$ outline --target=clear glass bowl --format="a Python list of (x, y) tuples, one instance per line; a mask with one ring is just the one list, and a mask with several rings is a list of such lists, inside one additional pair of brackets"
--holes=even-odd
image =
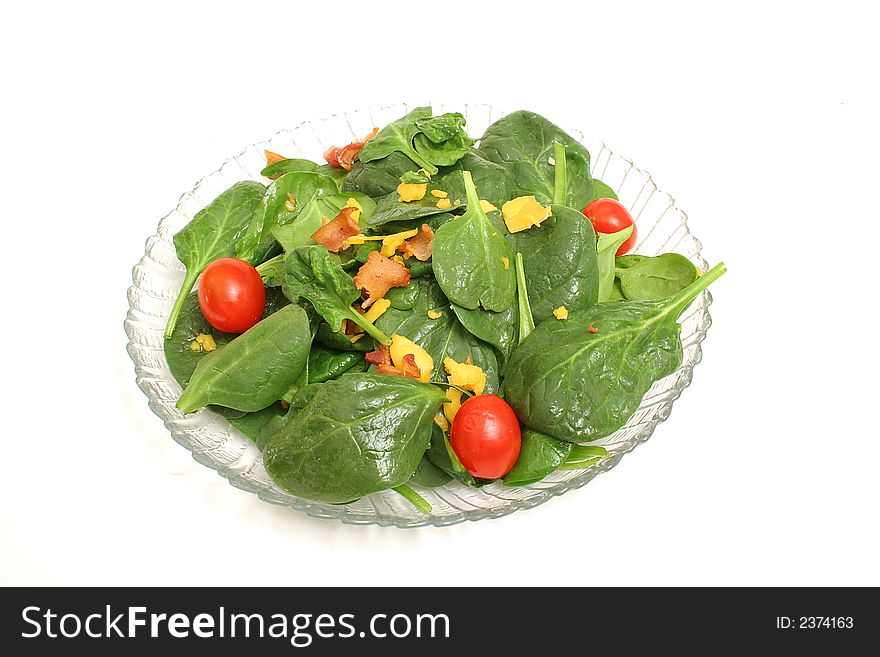
[[(125, 323), (129, 353), (135, 364), (137, 383), (148, 397), (150, 408), (163, 420), (175, 440), (191, 452), (194, 459), (217, 472), (235, 486), (255, 494), (267, 502), (285, 505), (319, 518), (334, 518), (346, 523), (405, 527), (452, 525), (463, 521), (500, 517), (521, 509), (531, 508), (568, 491), (582, 487), (599, 474), (616, 466), (625, 454), (650, 437), (657, 425), (669, 416), (674, 401), (691, 382), (693, 369), (701, 359), (701, 344), (710, 325), (710, 294), (704, 291), (680, 319), (684, 358), (680, 369), (654, 384), (645, 396), (638, 410), (621, 430), (597, 443), (607, 447), (612, 457), (582, 471), (558, 471), (537, 484), (510, 489), (499, 482), (477, 490), (454, 482), (436, 490), (417, 489), (433, 507), (432, 515), (424, 516), (393, 491), (374, 494), (348, 505), (332, 505), (299, 498), (280, 490), (267, 475), (258, 449), (219, 416), (205, 409), (186, 417), (174, 407), (181, 390), (168, 369), (163, 350), (163, 330), (185, 272), (175, 253), (171, 238), (202, 208), (233, 183), (247, 179), (262, 180), (259, 174), (265, 163), (263, 149), (319, 161), (326, 147), (364, 137), (375, 126), (382, 126), (409, 111), (407, 103), (380, 108), (370, 108), (301, 123), (293, 129), (280, 132), (267, 141), (252, 145), (198, 182), (193, 190), (183, 195), (175, 209), (160, 221), (157, 233), (147, 239), (145, 255), (133, 269), (133, 284), (128, 291), (130, 306)], [(592, 174), (614, 188), (637, 222), (640, 236), (635, 252), (650, 255), (674, 250), (705, 270), (708, 264), (701, 256), (701, 244), (688, 230), (686, 214), (677, 208), (671, 196), (658, 190), (649, 175), (599, 142), (590, 142), (577, 130), (568, 131), (584, 142), (592, 156)], [(469, 133), (478, 135), (506, 113), (486, 105), (447, 108), (434, 103), (435, 112), (462, 111), (467, 116)]]

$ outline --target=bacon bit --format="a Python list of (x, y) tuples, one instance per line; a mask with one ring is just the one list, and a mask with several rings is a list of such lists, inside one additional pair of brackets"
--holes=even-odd
[(281, 407), (286, 410), (289, 409), (290, 405), (289, 403), (283, 400), (281, 400), (280, 403)]
[(284, 156), (279, 154), (268, 150), (264, 150), (264, 154), (266, 159), (266, 165), (268, 166), (277, 162), (287, 159), (289, 159)]
[(389, 348), (385, 345), (380, 345), (376, 350), (365, 354), (365, 360), (370, 363), (377, 365), (376, 373), (383, 374), (392, 374), (417, 379), (421, 376), (421, 372), (415, 361), (414, 357), (411, 353), (404, 356), (402, 362), (403, 368), (399, 369), (392, 364)]
[(361, 266), (353, 280), (356, 286), (367, 299), (363, 304), (363, 309), (367, 308), (379, 299), (383, 298), (392, 287), (404, 287), (410, 284), (410, 273), (406, 267), (383, 256), (378, 251), (371, 251), (368, 257), (367, 263)]
[(414, 237), (406, 241), (397, 249), (407, 256), (413, 256), (418, 260), (422, 262), (426, 261), (431, 258), (432, 252), (432, 245), (434, 237), (434, 232), (429, 225), (423, 224), (419, 233)]
[(359, 212), (356, 208), (345, 206), (333, 220), (325, 224), (310, 236), (314, 241), (326, 247), (328, 251), (335, 253), (348, 247), (345, 240), (360, 233), (359, 226), (353, 215)]
[(364, 145), (363, 143), (352, 143), (339, 150), (337, 157), (340, 166), (347, 171), (351, 171), (354, 160)]
[(348, 171), (352, 169), (354, 160), (364, 145), (378, 133), (378, 128), (374, 127), (373, 131), (362, 140), (353, 142), (343, 147), (332, 146), (325, 151), (324, 158), (331, 167), (342, 168)]
[(411, 354), (404, 355), (402, 360), (403, 370), (403, 374), (405, 377), (419, 379), (421, 376), (421, 371), (415, 360), (415, 356)]
[(592, 325), (590, 325), (588, 329), (588, 331), (592, 334), (594, 334), (598, 332), (598, 329)]
[(323, 156), (326, 162), (332, 167), (341, 168), (341, 165), (338, 158), (339, 154), (340, 148), (336, 146), (332, 146), (324, 152)]
[(389, 346), (380, 343), (376, 350), (365, 354), (365, 360), (371, 364), (380, 365), (390, 365), (392, 361), (391, 360)]

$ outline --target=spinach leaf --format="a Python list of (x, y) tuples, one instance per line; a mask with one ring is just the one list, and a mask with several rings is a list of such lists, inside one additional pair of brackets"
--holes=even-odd
[(359, 193), (348, 193), (314, 198), (306, 203), (299, 211), (293, 222), (275, 226), (272, 230), (272, 235), (287, 253), (300, 246), (316, 244), (310, 236), (323, 225), (324, 219), (333, 219), (348, 202), (348, 198), (354, 198), (362, 207), (361, 220), (371, 216), (376, 211), (376, 204), (371, 198)]
[(375, 348), (374, 341), (369, 336), (365, 336), (353, 343), (350, 340), (342, 331), (334, 332), (327, 323), (322, 322), (318, 327), (315, 337), (315, 342), (331, 349), (339, 351), (349, 351), (365, 353), (371, 351)]
[(429, 139), (423, 134), (417, 134), (414, 139), (415, 150), (425, 159), (439, 166), (448, 166), (454, 164), (469, 152), (475, 141), (467, 136), (466, 132), (462, 131), (453, 137), (440, 143), (436, 143)]
[(618, 201), (619, 199), (615, 191), (605, 183), (599, 179), (593, 178), (594, 196), (593, 200), (601, 198), (610, 198)]
[(551, 218), (531, 229), (510, 235), (514, 250), (523, 254), (529, 298), (535, 322), (539, 323), (551, 316), (554, 309), (563, 306), (571, 310), (581, 309), (596, 303), (599, 297), (599, 273), (597, 261), (596, 236), (591, 223), (579, 211), (560, 205), (553, 205)]
[(360, 192), (369, 196), (375, 198), (394, 192), (400, 183), (401, 176), (407, 172), (414, 172), (420, 167), (408, 157), (400, 153), (395, 152), (381, 159), (365, 163), (357, 159), (342, 185), (343, 192)]
[(507, 170), (502, 166), (486, 159), (479, 150), (472, 149), (466, 154), (452, 167), (436, 178), (435, 188), (446, 191), (452, 201), (459, 200), (463, 201), (466, 197), (463, 173), (464, 169), (471, 173), (475, 187), (480, 191), (480, 197), (500, 208), (505, 202), (514, 196), (511, 192), (512, 180)]
[[(431, 381), (443, 382), (447, 380), (443, 359), (448, 356), (458, 362), (463, 362), (468, 358), (485, 372), (487, 377), (486, 392), (497, 392), (499, 384), (497, 359), (492, 347), (468, 333), (457, 319), (436, 281), (428, 277), (411, 281), (410, 286), (418, 289), (416, 301), (410, 309), (403, 310), (391, 307), (376, 321), (376, 327), (389, 334), (398, 334), (406, 337), (428, 351), (434, 362)], [(442, 313), (438, 319), (432, 319), (426, 314), (430, 309)]]
[(264, 427), (278, 418), (285, 416), (285, 409), (277, 403), (259, 411), (243, 413), (222, 407), (212, 406), (207, 407), (212, 411), (216, 412), (225, 417), (231, 426), (248, 438), (256, 442), (257, 438)]
[(647, 256), (636, 254), (628, 254), (626, 255), (615, 257), (615, 268), (618, 270), (628, 268), (649, 257)]
[(451, 308), (464, 328), (475, 337), (496, 347), (505, 361), (508, 358), (517, 341), (517, 331), (518, 319), (517, 304), (512, 303), (508, 309), (500, 312), (489, 311), (482, 308), (468, 309), (451, 303)]
[[(275, 227), (291, 223), (305, 206), (313, 199), (338, 194), (336, 183), (331, 179), (316, 173), (299, 171), (285, 174), (269, 185), (251, 219), (246, 232), (236, 244), (236, 256), (255, 265), (265, 261), (277, 247), (272, 231)], [(289, 200), (292, 196), (295, 200), (292, 206)]]
[(317, 345), (313, 345), (308, 360), (308, 384), (321, 383), (336, 378), (344, 373), (354, 371), (364, 371), (368, 364), (361, 353), (353, 351), (336, 351)]
[(327, 322), (332, 330), (337, 332), (341, 330), (343, 319), (347, 319), (357, 324), (369, 335), (385, 345), (390, 344), (390, 338), (363, 317), (351, 305), (362, 296), (350, 276), (341, 268), (339, 257), (329, 253), (323, 246), (314, 245), (299, 247), (289, 252), (285, 260), (285, 278), (282, 288), (286, 296), (295, 304), (301, 299), (307, 299)]
[(434, 488), (442, 486), (452, 480), (452, 477), (443, 470), (435, 465), (425, 456), (423, 456), (416, 470), (411, 477), (410, 482), (425, 488)]
[(288, 173), (304, 171), (314, 171), (318, 168), (318, 164), (310, 160), (294, 158), (287, 158), (268, 165), (261, 171), (261, 175), (268, 178), (276, 179)]
[[(211, 326), (204, 317), (199, 305), (197, 292), (192, 292), (184, 301), (174, 332), (171, 337), (165, 338), (163, 348), (170, 372), (183, 389), (187, 386), (198, 363), (212, 352), (192, 349), (192, 343), (199, 334), (209, 335), (213, 338), (218, 352), (239, 335), (221, 332)], [(266, 293), (266, 304), (262, 318), (264, 319), (290, 303), (279, 290), (269, 289)]]
[(267, 472), (280, 487), (293, 494), (309, 499), (334, 503), (346, 503), (375, 492), (402, 485), (413, 475), (430, 441), (432, 419), (446, 398), (442, 388), (399, 376), (367, 374), (344, 374), (340, 378), (321, 384), (303, 409), (270, 438), (264, 449), (264, 462)]
[(208, 404), (216, 404), (244, 411), (258, 411), (269, 406), (280, 398), (297, 378), (307, 362), (311, 340), (308, 315), (300, 306), (288, 305), (260, 322), (221, 349), (211, 352), (200, 360), (176, 406), (184, 413), (190, 413)]
[(726, 271), (724, 264), (719, 264), (684, 290), (665, 300), (602, 304), (571, 313), (567, 321), (545, 321), (514, 351), (505, 369), (504, 390), (506, 400), (527, 426), (556, 438), (573, 442), (592, 440), (609, 435), (622, 427), (638, 407), (643, 396), (654, 382), (674, 372), (683, 358), (677, 318), (701, 291)]
[(512, 196), (535, 195), (540, 203), (550, 203), (554, 195), (554, 167), (552, 163), (552, 141), (558, 141), (565, 147), (567, 166), (567, 205), (578, 208), (584, 208), (594, 197), (593, 185), (590, 173), (590, 154), (583, 145), (545, 118), (529, 111), (517, 111), (502, 118), (487, 129), (480, 142), (479, 148), (486, 158), (505, 167), (512, 176)]
[(271, 258), (256, 266), (257, 271), (260, 275), (263, 282), (266, 287), (278, 287), (283, 283), (284, 259), (283, 253)]
[(165, 331), (166, 338), (173, 334), (178, 317), (189, 294), (205, 267), (216, 259), (233, 255), (236, 243), (244, 233), (252, 216), (262, 197), (265, 188), (262, 184), (251, 181), (238, 182), (222, 193), (204, 209), (197, 213), (190, 223), (174, 236), (173, 240), (178, 258), (186, 266), (186, 274), (180, 291), (171, 312)]
[(433, 110), (429, 107), (418, 107), (405, 116), (390, 123), (374, 137), (370, 139), (359, 153), (358, 158), (361, 162), (365, 163), (386, 157), (395, 152), (405, 155), (423, 169), (432, 175), (439, 170), (428, 160), (415, 150), (413, 146), (413, 140), (420, 130), (417, 124), (417, 120), (430, 118)]
[(378, 198), (376, 211), (367, 221), (368, 226), (378, 226), (392, 222), (410, 222), (417, 221), (421, 223), (428, 217), (449, 213), (449, 208), (438, 208), (436, 204), (438, 199), (428, 194), (421, 201), (411, 202), (399, 202), (399, 196), (396, 191)]
[(465, 308), (473, 309), (479, 306), (495, 311), (504, 311), (512, 304), (515, 291), (514, 271), (509, 267), (512, 254), (505, 239), (489, 220), (480, 205), (470, 172), (464, 171), (464, 177), (468, 208), (463, 215), (441, 226), (435, 234), (432, 259), (434, 273), (445, 294), (452, 302)]
[(434, 117), (416, 120), (416, 125), (419, 131), (430, 141), (438, 144), (454, 137), (461, 132), (466, 124), (466, 118), (460, 113), (447, 113)]
[(514, 466), (503, 479), (506, 486), (525, 486), (539, 481), (559, 468), (566, 460), (572, 450), (573, 444), (569, 442), (558, 440), (552, 437), (532, 429), (525, 429), (522, 434), (522, 444), (519, 456)]
[(599, 233), (596, 248), (596, 254), (598, 273), (598, 302), (602, 303), (611, 300), (615, 277), (615, 256), (618, 249), (629, 237), (634, 227), (630, 226), (615, 233)]
[(685, 257), (676, 253), (667, 253), (659, 256), (644, 258), (626, 267), (617, 269), (616, 274), (620, 282), (622, 295), (629, 300), (656, 300), (668, 297), (684, 289), (696, 279), (697, 271), (693, 263)]

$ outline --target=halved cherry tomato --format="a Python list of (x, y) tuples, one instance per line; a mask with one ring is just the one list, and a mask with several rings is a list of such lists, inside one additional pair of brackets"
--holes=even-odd
[(469, 473), (476, 477), (488, 479), (500, 478), (509, 472), (517, 461), (521, 447), (521, 433), (519, 421), (511, 407), (500, 397), (488, 394), (471, 397), (466, 400), (455, 415), (450, 434), (450, 443), (457, 456)]
[(217, 330), (230, 333), (243, 333), (259, 321), (264, 311), (266, 295), (265, 288), (260, 275), (254, 267), (247, 262), (236, 258), (221, 258), (209, 264), (201, 276), (198, 291), (199, 305), (207, 321)]
[(618, 249), (615, 255), (620, 256), (628, 252), (635, 244), (637, 237), (637, 228), (628, 210), (619, 201), (608, 198), (600, 198), (593, 201), (583, 210), (583, 214), (590, 219), (596, 232), (606, 234), (612, 234), (631, 226), (634, 228), (631, 235)]

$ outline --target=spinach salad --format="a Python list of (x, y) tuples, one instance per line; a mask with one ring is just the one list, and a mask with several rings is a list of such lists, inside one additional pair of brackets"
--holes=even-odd
[(590, 175), (590, 154), (583, 145), (543, 117), (523, 110), (495, 121), (477, 141), (467, 134), (465, 117), (455, 112), (434, 116), (431, 107), (420, 107), (359, 141), (326, 150), (322, 164), (266, 152), (265, 181), (241, 181), (222, 193), (173, 238), (187, 274), (167, 324), (164, 349), (170, 371), (183, 388), (177, 407), (185, 414), (209, 407), (259, 446), (267, 472), (280, 488), (301, 497), (340, 505), (391, 488), (426, 514), (432, 509), (412, 486), (432, 488), (455, 480), (472, 487), (500, 480), (507, 486), (528, 486), (558, 470), (583, 469), (609, 456), (602, 446), (586, 444), (612, 434), (627, 423), (653, 382), (674, 372), (683, 362), (678, 317), (726, 269), (722, 263), (705, 273), (674, 252), (652, 257), (631, 253), (638, 228), (610, 187)]

